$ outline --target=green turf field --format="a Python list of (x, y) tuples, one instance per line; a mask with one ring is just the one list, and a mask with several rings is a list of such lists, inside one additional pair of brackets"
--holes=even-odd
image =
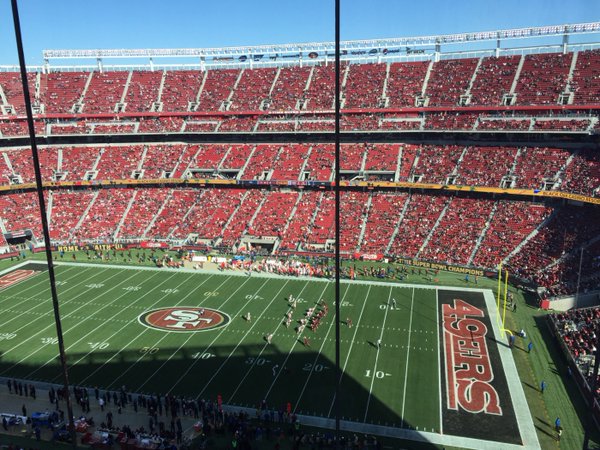
[[(289, 403), (295, 413), (325, 418), (334, 416), (334, 285), (331, 281), (222, 274), (206, 274), (149, 269), (84, 265), (58, 265), (56, 271), (64, 337), (71, 383), (110, 389), (126, 386), (127, 390), (140, 393), (170, 393), (196, 398), (214, 398), (220, 393), (225, 404), (252, 407), (264, 400), (276, 409)], [(376, 424), (439, 434), (443, 431), (441, 370), (438, 289), (385, 283), (364, 282), (341, 284), (341, 366), (343, 370), (340, 401), (343, 419), (357, 423)], [(46, 271), (0, 289), (0, 303), (3, 313), (0, 319), (0, 376), (60, 383), (55, 327)], [(176, 315), (187, 308), (206, 308), (206, 323), (212, 310), (222, 312), (226, 325), (194, 332), (186, 331), (186, 320)], [(321, 298), (331, 307), (315, 332), (306, 329), (298, 335), (296, 329), (307, 308), (316, 307)], [(172, 327), (159, 330), (145, 324), (144, 313), (172, 307), (159, 318)], [(292, 311), (293, 323), (288, 329), (284, 324), (287, 311)], [(292, 310), (288, 301), (290, 294), (298, 299), (297, 309)], [(270, 333), (273, 339), (270, 345), (265, 338)], [(303, 337), (309, 337), (309, 347), (304, 344)], [(345, 322), (348, 317), (353, 321), (350, 328)]]

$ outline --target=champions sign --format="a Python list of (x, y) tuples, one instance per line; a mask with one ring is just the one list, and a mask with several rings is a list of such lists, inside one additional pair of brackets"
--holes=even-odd
[(219, 311), (210, 308), (194, 307), (170, 307), (157, 309), (145, 312), (138, 317), (139, 322), (145, 326), (162, 331), (173, 332), (194, 332), (211, 330), (225, 326), (230, 322), (229, 316)]

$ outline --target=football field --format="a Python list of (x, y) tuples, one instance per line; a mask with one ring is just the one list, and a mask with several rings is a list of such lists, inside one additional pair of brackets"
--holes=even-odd
[[(56, 271), (65, 346), (71, 383), (111, 390), (125, 386), (128, 392), (174, 394), (194, 398), (214, 399), (220, 394), (225, 404), (240, 407), (254, 407), (264, 401), (275, 410), (290, 408), (297, 414), (322, 418), (324, 425), (334, 416), (335, 356), (334, 283), (327, 280), (242, 275), (235, 273), (206, 273), (133, 267), (60, 264)], [(340, 411), (345, 423), (388, 427), (403, 431), (406, 438), (417, 432), (438, 441), (453, 436), (476, 440), (492, 439), (519, 447), (535, 447), (536, 437), (518, 405), (524, 398), (508, 346), (496, 340), (499, 336), (492, 292), (473, 289), (430, 287), (370, 282), (341, 282), (341, 384)], [(0, 276), (0, 377), (62, 383), (47, 270), (42, 264), (29, 263), (9, 270)], [(309, 308), (313, 308), (312, 318), (322, 315), (317, 329), (302, 328), (302, 320), (311, 321)], [(289, 300), (291, 294), (297, 301), (295, 309)], [(286, 315), (291, 314), (291, 324), (286, 326)], [(318, 304), (322, 298), (329, 308)]]

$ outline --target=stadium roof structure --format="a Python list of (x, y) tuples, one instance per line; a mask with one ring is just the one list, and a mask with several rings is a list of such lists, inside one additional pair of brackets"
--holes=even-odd
[[(381, 39), (350, 40), (341, 42), (341, 60), (349, 62), (378, 62), (394, 60), (426, 60), (459, 57), (467, 55), (484, 56), (524, 53), (567, 51), (579, 48), (595, 48), (600, 46), (600, 22), (583, 23), (452, 34)], [(155, 69), (154, 58), (168, 58), (191, 61), (187, 63), (176, 64), (177, 67), (188, 66), (207, 68), (297, 65), (333, 62), (335, 54), (335, 42), (300, 43), (212, 48), (135, 49), (79, 49), (43, 50), (44, 69), (49, 70), (51, 61), (95, 59), (101, 69), (106, 59), (149, 60), (149, 69)], [(511, 40), (526, 41), (529, 45), (522, 47), (508, 46), (502, 47), (503, 42)], [(584, 42), (570, 42), (571, 37), (585, 35), (592, 37)], [(53, 63), (52, 68), (67, 68), (71, 66), (57, 66)]]

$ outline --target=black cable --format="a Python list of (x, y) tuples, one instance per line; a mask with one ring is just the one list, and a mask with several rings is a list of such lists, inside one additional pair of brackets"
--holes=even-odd
[(340, 386), (341, 382), (340, 353), (340, 304), (341, 300), (340, 295), (340, 185), (340, 90), (341, 88), (340, 77), (340, 4), (341, 0), (335, 0), (335, 106), (335, 184), (334, 188), (335, 196), (335, 410), (335, 422), (336, 448), (340, 448)]
[(58, 341), (61, 366), (63, 377), (68, 416), (68, 426), (70, 431), (73, 446), (76, 447), (76, 437), (73, 419), (73, 412), (70, 397), (68, 375), (60, 315), (58, 299), (49, 232), (45, 203), (42, 186), (42, 179), (37, 148), (32, 108), (29, 89), (23, 46), (17, 0), (11, 0), (15, 33), (26, 112), (35, 177), (41, 218), (48, 269), (54, 315)]

